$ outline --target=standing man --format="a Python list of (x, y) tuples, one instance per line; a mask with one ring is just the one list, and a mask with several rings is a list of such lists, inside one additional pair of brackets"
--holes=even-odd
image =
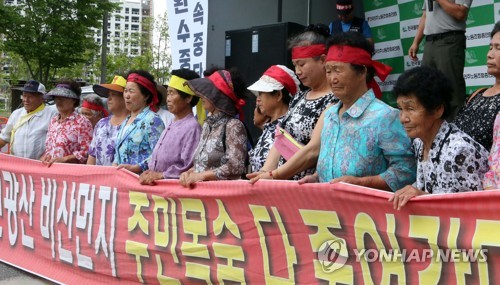
[(45, 106), (43, 96), (46, 91), (44, 85), (34, 80), (30, 80), (23, 86), (22, 100), (24, 107), (16, 110), (10, 116), (7, 124), (0, 134), (0, 148), (10, 143), (10, 153), (16, 156), (34, 159), (40, 159), (45, 150), (45, 141), (48, 128), (51, 118), (57, 114), (57, 109)]
[(454, 90), (451, 105), (451, 115), (449, 120), (452, 120), (464, 103), (466, 98), (465, 89), (465, 81), (463, 76), (465, 60), (466, 36), (465, 38), (466, 21), (468, 16), (468, 12), (472, 4), (472, 0), (424, 0), (423, 12), (415, 38), (409, 50), (409, 56), (414, 61), (418, 60), (417, 55), (419, 45), (425, 35), (426, 42), (424, 48), (424, 53), (422, 61), (422, 65), (433, 67), (443, 72), (451, 80)]
[(349, 31), (361, 33), (372, 45), (374, 44), (371, 29), (366, 20), (353, 16), (353, 7), (352, 0), (337, 0), (336, 8), (339, 19), (334, 21), (330, 23), (330, 31), (331, 35)]

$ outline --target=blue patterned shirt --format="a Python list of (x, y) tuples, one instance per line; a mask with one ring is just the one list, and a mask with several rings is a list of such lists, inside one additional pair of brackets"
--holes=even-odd
[(325, 182), (344, 176), (366, 177), (380, 175), (392, 190), (396, 191), (407, 185), (411, 185), (415, 181), (416, 171), (416, 165), (413, 153), (411, 149), (411, 142), (399, 120), (399, 111), (376, 99), (371, 89), (360, 98), (339, 118), (339, 113), (342, 103), (333, 106), (325, 112), (324, 125), (321, 134), (321, 145), (317, 168), (320, 181)]
[(126, 126), (128, 120), (130, 116), (126, 118), (120, 126), (120, 130), (117, 136), (115, 155), (113, 163), (120, 164), (130, 164), (134, 165), (138, 164), (143, 171), (148, 169), (148, 163), (154, 148), (161, 134), (165, 128), (164, 124), (159, 116), (148, 107), (146, 107), (134, 120), (132, 124)]

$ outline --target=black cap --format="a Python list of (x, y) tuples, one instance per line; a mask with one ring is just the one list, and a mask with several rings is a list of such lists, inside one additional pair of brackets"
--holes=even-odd
[(353, 10), (352, 0), (337, 0), (336, 8), (337, 10), (337, 14), (340, 15), (346, 15), (352, 12)]

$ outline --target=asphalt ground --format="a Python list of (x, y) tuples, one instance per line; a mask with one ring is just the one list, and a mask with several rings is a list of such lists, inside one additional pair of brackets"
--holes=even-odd
[(27, 285), (39, 285), (56, 284), (37, 276), (32, 274), (16, 268), (7, 264), (0, 262), (0, 285), (16, 285), (20, 284)]

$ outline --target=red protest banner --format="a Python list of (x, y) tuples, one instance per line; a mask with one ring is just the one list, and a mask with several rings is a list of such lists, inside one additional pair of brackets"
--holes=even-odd
[(322, 282), (353, 284), (405, 283), (416, 284), (458, 283), (493, 284), (499, 281), (500, 214), (497, 209), (500, 201), (500, 191), (423, 196), (411, 201), (402, 211), (395, 211), (387, 200), (391, 193), (345, 184), (311, 184), (299, 186), (296, 182), (280, 181), (260, 181), (254, 185), (241, 181), (204, 182), (191, 189), (182, 188), (175, 180), (165, 180), (154, 186), (141, 186), (134, 174), (111, 167), (59, 164), (47, 168), (39, 162), (0, 154), (0, 260), (60, 283), (216, 283), (231, 282), (244, 283), (290, 283), (310, 284)]

